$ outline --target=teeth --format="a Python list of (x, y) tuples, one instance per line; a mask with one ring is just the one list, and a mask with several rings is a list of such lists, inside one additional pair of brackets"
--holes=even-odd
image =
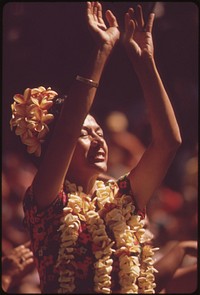
[(99, 151), (91, 153), (89, 157), (91, 161), (104, 161), (105, 159), (105, 152), (103, 151)]
[(93, 154), (92, 157), (96, 158), (97, 157), (102, 157), (100, 158), (104, 157), (104, 153), (95, 153), (97, 154)]
[(102, 154), (98, 154), (95, 156), (100, 157), (104, 157), (104, 155)]
[(94, 157), (94, 158), (99, 159), (104, 159), (104, 156), (102, 155), (97, 155), (95, 156)]
[(94, 155), (100, 156), (104, 156), (104, 153), (100, 152), (99, 152)]

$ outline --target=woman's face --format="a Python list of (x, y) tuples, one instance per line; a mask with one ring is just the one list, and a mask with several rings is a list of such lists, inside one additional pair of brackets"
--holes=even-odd
[(107, 145), (103, 136), (103, 131), (97, 123), (95, 119), (90, 115), (88, 115), (85, 120), (82, 128), (80, 136), (78, 139), (77, 145), (71, 162), (70, 168), (74, 169), (78, 169), (80, 172), (87, 173), (88, 169), (94, 173), (101, 173), (107, 171), (108, 149)]

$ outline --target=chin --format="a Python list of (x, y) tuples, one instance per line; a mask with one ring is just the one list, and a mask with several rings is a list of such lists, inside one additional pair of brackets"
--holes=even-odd
[(107, 171), (107, 164), (104, 162), (96, 162), (98, 163), (94, 163), (89, 167), (91, 167), (97, 171), (99, 173), (106, 173)]

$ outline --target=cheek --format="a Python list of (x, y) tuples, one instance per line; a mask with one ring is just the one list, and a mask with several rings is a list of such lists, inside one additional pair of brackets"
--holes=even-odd
[(77, 143), (76, 148), (74, 154), (75, 157), (80, 159), (87, 156), (88, 150), (89, 150), (90, 142), (87, 140), (85, 140), (79, 139)]
[(106, 143), (104, 145), (104, 149), (106, 153), (106, 160), (108, 160), (108, 147)]

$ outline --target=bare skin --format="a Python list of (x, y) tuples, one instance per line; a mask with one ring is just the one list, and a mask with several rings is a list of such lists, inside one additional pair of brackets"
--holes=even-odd
[(33, 257), (33, 252), (29, 249), (30, 245), (30, 242), (25, 243), (27, 244), (21, 245), (15, 248), (7, 255), (3, 257), (2, 258), (2, 287), (4, 291), (8, 291), (9, 288), (14, 286), (15, 284), (19, 283), (22, 278), (29, 273), (34, 269), (35, 265)]
[[(43, 162), (40, 167), (33, 183), (33, 189), (38, 207), (42, 208), (50, 204), (57, 195), (68, 171), (69, 167), (78, 139), (80, 135), (82, 126), (85, 119), (90, 110), (92, 104), (96, 93), (96, 88), (87, 85), (76, 80), (68, 95), (67, 101), (64, 105), (59, 119)], [(87, 21), (91, 32), (93, 33), (95, 42), (95, 48), (90, 60), (80, 74), (85, 77), (93, 80), (99, 83), (102, 72), (115, 44), (119, 38), (119, 32), (117, 22), (115, 16), (109, 11), (106, 12), (106, 18), (109, 25), (107, 28), (102, 17), (102, 8), (100, 3), (96, 2), (87, 2)], [(99, 174), (99, 170), (95, 172), (92, 184), (91, 179), (87, 179), (87, 174), (83, 175), (80, 185), (84, 185), (85, 192), (88, 193), (94, 189), (95, 174)]]
[[(47, 207), (57, 196), (63, 184), (65, 178), (83, 187), (83, 191), (87, 194), (93, 194), (96, 188), (95, 183), (99, 176), (106, 172), (108, 151), (101, 129), (93, 117), (88, 115), (94, 100), (97, 88), (75, 80), (68, 94), (68, 98), (64, 103), (62, 110), (43, 161), (33, 181), (33, 190), (35, 199), (39, 209)], [(152, 140), (136, 167), (130, 171), (129, 176), (131, 187), (138, 206), (141, 210), (146, 206), (154, 191), (160, 186), (181, 142), (180, 132), (172, 106), (157, 69), (154, 58), (152, 34), (154, 14), (150, 14), (144, 31), (144, 24), (142, 8), (138, 5), (135, 13), (131, 7), (125, 15), (125, 31), (122, 37), (124, 47), (129, 57), (130, 62), (138, 76), (143, 92), (152, 132)], [(87, 2), (86, 16), (89, 29), (93, 37), (95, 45), (94, 51), (85, 67), (79, 75), (99, 83), (104, 69), (113, 49), (119, 40), (120, 34), (116, 18), (111, 11), (106, 11), (105, 18), (108, 23), (107, 27), (103, 18), (102, 5), (98, 2)]]
[[(103, 136), (103, 132), (101, 128), (97, 123), (95, 119), (90, 115), (88, 115), (85, 120), (82, 128), (80, 136), (78, 139), (76, 147), (73, 158), (66, 177), (69, 181), (77, 183), (82, 183), (82, 186), (88, 191), (92, 191), (95, 189), (94, 184), (100, 173), (106, 172), (107, 170), (108, 147)], [(87, 175), (87, 181), (83, 184), (82, 175)], [(79, 172), (77, 176), (77, 166), (79, 170)]]
[[(144, 31), (144, 20), (141, 6), (138, 5), (136, 11), (131, 8), (128, 11), (125, 16), (125, 33), (123, 41), (128, 55), (137, 74), (142, 88), (149, 116), (149, 121), (151, 126), (152, 136), (152, 140), (149, 146), (143, 155), (136, 168), (130, 172), (130, 179), (133, 192), (137, 199), (138, 205), (141, 209), (145, 207), (156, 188), (160, 185), (173, 159), (177, 149), (181, 142), (181, 139), (178, 125), (170, 101), (160, 77), (154, 59), (154, 50), (153, 46), (152, 33), (154, 17), (153, 13), (150, 14)], [(145, 186), (141, 184), (145, 182)]]
[[(154, 191), (160, 184), (164, 177), (181, 141), (178, 125), (169, 99), (161, 80), (154, 61), (153, 52), (153, 45), (151, 33), (153, 25), (154, 15), (150, 14), (145, 31), (143, 31), (143, 23), (142, 9), (138, 5), (135, 15), (131, 7), (125, 15), (125, 33), (123, 37), (123, 42), (131, 63), (139, 78), (146, 102), (152, 131), (152, 141), (135, 169), (131, 171), (129, 176), (133, 192), (135, 195), (139, 208), (143, 209), (152, 195)], [(53, 201), (58, 193), (66, 176), (70, 179), (73, 179), (78, 185), (82, 185), (85, 193), (93, 193), (95, 189), (95, 181), (100, 173), (106, 172), (106, 165), (84, 165), (84, 168), (75, 161), (77, 157), (77, 152), (84, 148), (81, 144), (80, 135), (84, 123), (86, 128), (90, 128), (90, 121), (87, 116), (92, 105), (96, 92), (96, 88), (77, 81), (75, 81), (70, 90), (67, 101), (65, 102), (43, 162), (42, 163), (34, 180), (33, 185), (34, 194), (39, 208), (45, 207)], [(109, 25), (107, 28), (102, 16), (102, 8), (100, 3), (96, 2), (87, 2), (87, 18), (88, 26), (94, 39), (95, 45), (94, 53), (82, 73), (83, 76), (98, 82), (100, 81), (101, 75), (112, 50), (119, 39), (119, 33), (117, 20), (110, 10), (104, 13)], [(90, 138), (89, 146), (93, 144), (93, 137)], [(88, 160), (83, 151), (83, 159)], [(105, 162), (107, 156), (105, 150)]]
[(161, 291), (168, 294), (173, 293), (190, 293), (194, 292), (197, 286), (197, 265), (196, 263), (192, 265), (184, 267), (181, 266), (183, 259), (186, 255), (197, 257), (197, 250), (198, 248), (197, 241), (182, 241), (177, 243), (174, 247), (157, 262), (155, 264), (155, 268), (159, 271), (156, 275), (156, 281), (157, 285), (156, 290), (159, 294)]

